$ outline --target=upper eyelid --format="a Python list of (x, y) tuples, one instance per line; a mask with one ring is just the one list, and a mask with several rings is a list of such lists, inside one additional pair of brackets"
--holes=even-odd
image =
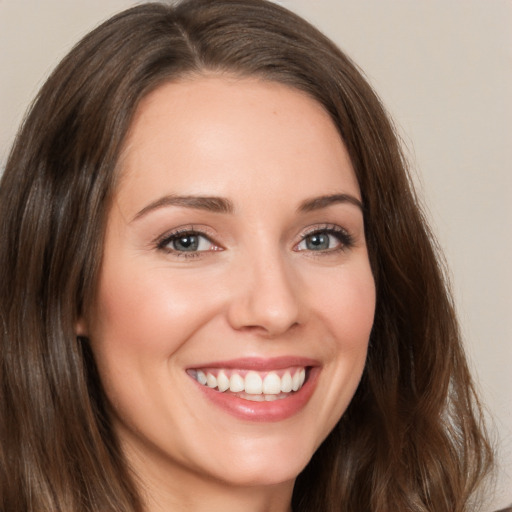
[(298, 236), (301, 240), (305, 237), (318, 232), (328, 231), (332, 231), (337, 232), (341, 234), (350, 235), (350, 231), (347, 229), (337, 224), (331, 223), (324, 223), (322, 224), (318, 224), (309, 226), (303, 229)]
[(209, 229), (195, 225), (186, 225), (168, 231), (156, 238), (152, 243), (158, 248), (163, 248), (174, 239), (179, 237), (180, 235), (193, 234), (204, 237), (209, 240), (211, 244), (222, 248), (223, 246), (217, 241), (214, 233)]
[(208, 238), (215, 238), (216, 234), (212, 229), (202, 226), (190, 224), (177, 227), (169, 230), (158, 236), (154, 241), (164, 240), (168, 238), (172, 238), (183, 234), (192, 233), (204, 236)]
[(339, 235), (340, 242), (344, 248), (349, 248), (353, 246), (355, 242), (355, 237), (353, 233), (349, 230), (337, 224), (331, 223), (325, 223), (320, 225), (314, 225), (307, 228), (301, 232), (299, 240), (294, 243), (294, 248), (304, 242), (307, 237), (317, 233), (329, 232), (331, 234)]
[[(203, 226), (195, 224), (189, 224), (174, 228), (157, 237), (152, 243), (158, 247), (163, 247), (173, 239), (182, 235), (192, 233), (207, 238), (212, 244), (221, 248), (225, 248), (223, 243), (219, 242), (219, 236), (217, 232), (208, 226)], [(352, 232), (344, 227), (334, 223), (327, 222), (310, 225), (302, 228), (296, 236), (296, 240), (292, 243), (294, 247), (306, 237), (318, 232), (331, 231), (350, 238), (354, 238)]]

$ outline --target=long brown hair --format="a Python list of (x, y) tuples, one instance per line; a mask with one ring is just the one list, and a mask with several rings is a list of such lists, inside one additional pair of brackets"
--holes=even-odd
[(365, 371), (360, 385), (346, 413), (297, 479), (293, 496), (293, 511), (386, 512), (393, 510), (455, 512), (469, 510), (471, 495), (488, 469), (492, 456), (482, 428), (480, 410), (465, 360), (454, 311), (436, 246), (419, 209), (394, 130), (381, 104), (354, 64), (329, 40), (299, 17), (265, 0), (190, 0), (173, 7), (161, 4), (145, 4), (118, 14), (85, 37), (58, 66), (38, 95), (15, 142), (0, 185), (0, 509), (4, 512), (141, 511), (141, 503), (106, 413), (106, 402), (87, 343), (76, 339), (74, 327), (79, 315), (92, 303), (101, 256), (104, 227), (116, 179), (116, 165), (133, 113), (142, 98), (163, 83), (187, 75), (211, 72), (260, 77), (305, 91), (328, 110), (349, 152), (362, 193), (368, 247), (377, 289), (376, 313)]

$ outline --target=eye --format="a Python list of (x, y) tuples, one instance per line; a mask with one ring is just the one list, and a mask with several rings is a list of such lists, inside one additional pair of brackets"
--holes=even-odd
[(317, 229), (305, 235), (301, 241), (297, 245), (295, 250), (300, 251), (329, 252), (349, 248), (352, 244), (352, 237), (343, 229), (339, 227), (328, 227), (330, 228)]
[(207, 235), (193, 230), (183, 231), (175, 232), (165, 236), (158, 244), (158, 249), (184, 256), (192, 256), (196, 253), (221, 250)]
[(329, 233), (316, 233), (307, 236), (304, 240), (299, 246), (304, 245), (305, 249), (314, 251), (325, 250), (331, 249), (335, 247), (340, 243), (338, 239), (334, 236)]
[(197, 234), (192, 233), (188, 233), (177, 236), (170, 241), (170, 246), (171, 244), (173, 250), (187, 252), (203, 251), (208, 249), (211, 243), (205, 236)]

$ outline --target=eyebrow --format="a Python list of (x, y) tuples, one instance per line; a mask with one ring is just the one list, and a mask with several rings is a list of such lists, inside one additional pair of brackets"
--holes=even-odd
[[(232, 201), (228, 199), (220, 197), (198, 196), (189, 195), (185, 196), (166, 195), (149, 204), (137, 213), (133, 219), (134, 221), (157, 209), (165, 207), (173, 206), (189, 208), (207, 211), (215, 213), (232, 214), (235, 209)], [(307, 199), (300, 203), (297, 211), (301, 213), (305, 213), (325, 208), (335, 204), (342, 204), (347, 203), (356, 206), (363, 212), (363, 206), (361, 201), (354, 196), (347, 194), (331, 194)]]
[(349, 194), (333, 194), (331, 195), (326, 195), (307, 199), (300, 204), (298, 210), (300, 212), (305, 213), (325, 208), (335, 204), (344, 204), (346, 203), (351, 204), (359, 208), (363, 213), (363, 203), (357, 198)]
[(150, 212), (163, 207), (174, 206), (196, 209), (217, 213), (233, 213), (234, 209), (234, 205), (229, 199), (218, 197), (186, 196), (167, 195), (156, 200), (146, 206), (136, 214), (133, 220), (136, 220), (144, 216)]

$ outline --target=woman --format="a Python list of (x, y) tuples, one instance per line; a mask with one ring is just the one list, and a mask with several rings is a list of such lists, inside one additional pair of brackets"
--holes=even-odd
[(276, 5), (258, 0), (191, 0), (172, 7), (150, 3), (119, 14), (85, 37), (56, 69), (39, 94), (13, 148), (0, 186), (1, 247), (0, 251), (2, 340), (1, 510), (119, 511), (193, 510), (470, 511), (474, 492), (489, 467), (491, 455), (481, 424), (479, 406), (466, 365), (451, 302), (430, 233), (415, 200), (395, 134), (378, 99), (349, 59), (306, 22)]

